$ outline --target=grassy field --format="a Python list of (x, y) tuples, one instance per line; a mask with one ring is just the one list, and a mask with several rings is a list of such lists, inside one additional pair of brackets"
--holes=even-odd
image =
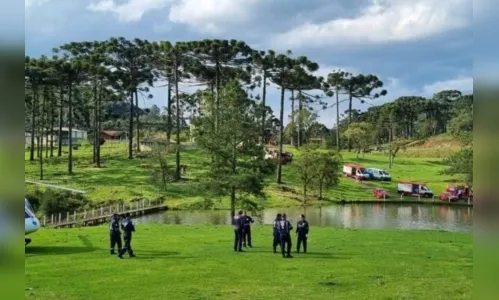
[[(169, 184), (165, 191), (151, 182), (152, 169), (159, 164), (153, 158), (128, 160), (126, 144), (105, 143), (102, 152), (103, 169), (94, 167), (91, 162), (91, 145), (85, 145), (74, 152), (74, 176), (67, 175), (67, 162), (66, 157), (47, 159), (45, 163), (45, 181), (88, 191), (88, 197), (97, 202), (111, 202), (121, 200), (127, 201), (138, 198), (155, 199), (163, 196), (170, 207), (183, 208), (197, 208), (206, 198), (205, 192), (196, 187), (196, 179), (201, 177), (210, 163), (208, 155), (193, 145), (185, 145), (181, 156), (182, 164), (188, 165), (187, 180)], [(360, 184), (351, 179), (342, 178), (340, 184), (324, 194), (330, 201), (344, 200), (372, 200), (372, 191), (374, 187), (383, 187), (392, 195), (396, 197), (396, 180), (404, 180), (425, 181), (436, 195), (444, 190), (447, 184), (457, 179), (438, 173), (446, 167), (442, 164), (442, 156), (447, 156), (456, 149), (452, 147), (428, 147), (420, 146), (400, 153), (396, 159), (393, 168), (389, 170), (393, 178), (393, 182), (383, 182), (371, 181)], [(279, 207), (301, 205), (302, 199), (299, 175), (292, 163), (291, 164), (283, 167), (283, 177), (284, 185), (275, 185), (275, 176), (268, 176), (266, 191), (268, 197), (265, 207)], [(357, 159), (354, 153), (342, 152), (344, 161), (360, 163), (367, 167), (376, 167), (388, 169), (388, 157), (382, 153), (367, 154)], [(29, 152), (25, 154), (25, 177), (36, 180), (39, 173), (38, 162), (29, 162)], [(226, 208), (228, 204), (227, 198), (216, 203), (215, 208)], [(168, 161), (174, 168), (174, 155), (169, 153)], [(300, 155), (296, 150), (288, 147), (288, 150)], [(28, 192), (33, 190), (33, 186), (26, 186)], [(310, 199), (309, 204), (317, 203), (315, 199)]]
[(100, 299), (127, 299), (131, 300), (156, 299), (188, 300), (193, 299), (309, 299), (313, 300), (332, 299), (471, 299), (473, 275), (473, 252), (472, 235), (455, 233), (428, 231), (396, 231), (350, 230), (326, 228), (311, 228), (308, 254), (295, 254), (293, 259), (285, 259), (271, 252), (271, 228), (266, 226), (255, 227), (253, 231), (254, 248), (248, 250), (244, 253), (234, 253), (232, 249), (232, 229), (227, 226), (138, 225), (133, 244), (137, 257), (132, 259), (125, 256), (124, 261), (109, 255), (107, 227), (90, 227), (78, 229), (55, 230), (43, 229), (33, 235), (33, 243), (25, 249), (25, 299), (53, 300)]

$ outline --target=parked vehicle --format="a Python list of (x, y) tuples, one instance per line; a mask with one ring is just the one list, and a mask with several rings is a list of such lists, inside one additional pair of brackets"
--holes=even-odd
[(375, 188), (373, 192), (373, 196), (377, 199), (385, 199), (389, 198), (389, 196), (387, 192), (384, 189), (380, 188)]
[(368, 167), (367, 172), (370, 176), (371, 179), (387, 181), (389, 181), (391, 180), (391, 176), (390, 175), (386, 170), (374, 168), (369, 168)]
[[(281, 155), (281, 164), (284, 165), (291, 163), (293, 159), (293, 157), (292, 153), (286, 152), (282, 152)], [(269, 150), (271, 151), (266, 151), (265, 155), (265, 159), (277, 162), (278, 156), (278, 150)]]
[(432, 198), (434, 195), (432, 191), (427, 187), (425, 183), (415, 182), (408, 182), (400, 181), (402, 182), (398, 182), (397, 187), (398, 193), (403, 195), (418, 196), (428, 198)]
[(455, 196), (456, 200), (463, 199), (472, 199), (473, 197), (473, 189), (470, 187), (466, 185), (448, 185), (447, 188), (442, 194), (447, 193), (449, 193)]
[(452, 193), (450, 192), (444, 192), (439, 195), (439, 200), (453, 202), (458, 200), (458, 197)]
[(343, 168), (343, 172), (346, 177), (350, 177), (358, 179), (362, 179), (367, 180), (365, 179), (370, 179), (370, 175), (364, 167), (360, 165), (350, 164), (345, 164)]

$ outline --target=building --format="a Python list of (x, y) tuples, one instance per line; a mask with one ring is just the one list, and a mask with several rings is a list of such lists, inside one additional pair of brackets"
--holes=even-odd
[(127, 133), (123, 131), (111, 130), (106, 130), (101, 132), (101, 136), (106, 140), (123, 140), (127, 139)]
[[(78, 142), (82, 142), (83, 140), (87, 140), (87, 131), (74, 128), (72, 128), (72, 139), (73, 143)], [(61, 131), (61, 135), (60, 135), (62, 142), (63, 146), (69, 144), (69, 128), (65, 127), (63, 127)], [(57, 140), (59, 136), (59, 128), (54, 128), (54, 133), (56, 137)]]

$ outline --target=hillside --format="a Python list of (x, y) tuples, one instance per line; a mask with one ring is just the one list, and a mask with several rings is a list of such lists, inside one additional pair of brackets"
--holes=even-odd
[[(209, 204), (205, 202), (206, 194), (196, 186), (196, 179), (203, 175), (209, 163), (208, 155), (193, 145), (185, 145), (182, 154), (182, 163), (188, 166), (184, 181), (168, 184), (166, 190), (162, 190), (151, 182), (151, 175), (158, 162), (152, 158), (128, 160), (126, 144), (106, 143), (103, 147), (102, 156), (103, 168), (95, 168), (91, 163), (91, 145), (85, 145), (74, 153), (74, 175), (70, 176), (66, 175), (66, 158), (49, 158), (45, 163), (45, 182), (86, 190), (89, 198), (94, 202), (105, 203), (143, 198), (150, 199), (164, 198), (171, 207), (186, 208), (202, 207)], [(422, 146), (410, 148), (399, 153), (392, 169), (388, 170), (388, 157), (382, 153), (374, 153), (362, 155), (358, 159), (354, 153), (345, 152), (341, 153), (345, 162), (359, 163), (367, 167), (374, 167), (386, 169), (392, 174), (393, 182), (368, 181), (360, 184), (349, 178), (342, 178), (340, 184), (326, 193), (325, 197), (331, 201), (346, 200), (372, 200), (372, 188), (383, 187), (392, 195), (396, 195), (396, 180), (425, 181), (436, 194), (444, 190), (447, 184), (458, 179), (439, 174), (445, 167), (442, 163), (442, 159), (455, 151), (454, 145), (440, 136), (425, 142)], [(268, 198), (264, 206), (271, 207), (300, 205), (302, 200), (299, 174), (291, 163), (283, 167), (283, 177), (284, 185), (276, 185), (274, 176), (268, 176), (266, 191)], [(25, 178), (36, 180), (38, 175), (38, 162), (29, 162), (27, 152), (25, 158)], [(228, 208), (228, 200), (219, 202), (215, 201), (214, 208)], [(174, 165), (174, 156), (170, 153), (167, 159), (170, 166)], [(288, 146), (287, 150), (292, 152), (297, 156), (300, 152)], [(28, 193), (33, 192), (34, 186), (26, 186)]]

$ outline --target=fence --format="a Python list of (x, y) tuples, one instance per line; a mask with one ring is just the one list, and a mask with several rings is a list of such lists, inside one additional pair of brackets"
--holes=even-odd
[(106, 222), (107, 219), (111, 218), (114, 213), (121, 215), (128, 213), (134, 215), (157, 211), (168, 208), (164, 204), (164, 200), (142, 200), (126, 204), (120, 204), (96, 208), (86, 209), (82, 211), (77, 211), (54, 214), (50, 215), (51, 216), (44, 215), (41, 221), (42, 225), (46, 227), (68, 227), (80, 225), (88, 225), (92, 224), (94, 225)]

